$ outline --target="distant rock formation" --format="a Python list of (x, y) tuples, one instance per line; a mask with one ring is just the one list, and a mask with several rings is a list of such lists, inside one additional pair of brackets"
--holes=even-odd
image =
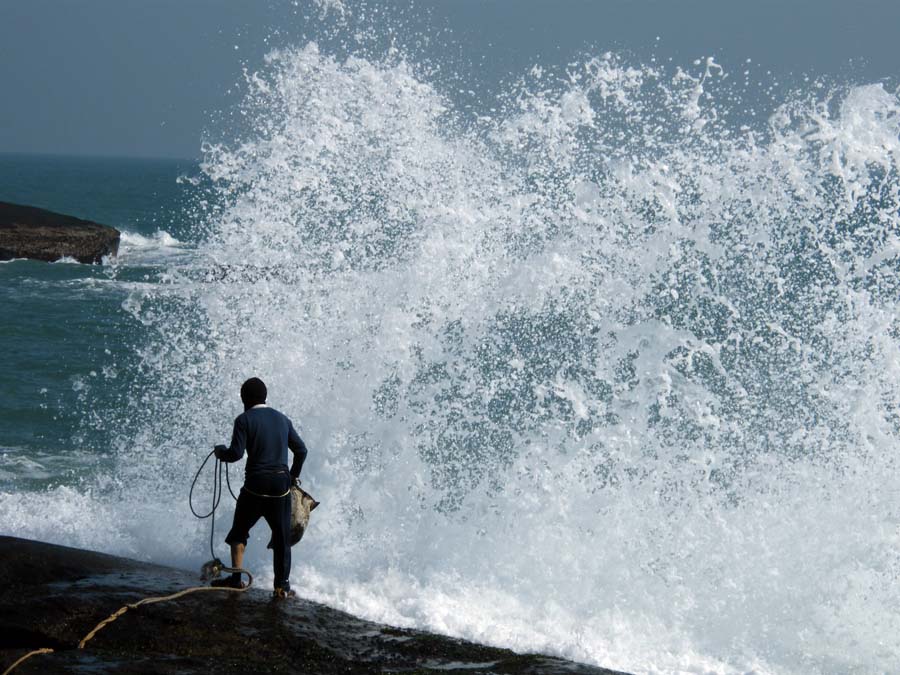
[(0, 260), (8, 260), (16, 258), (28, 258), (47, 261), (54, 261), (67, 256), (83, 263), (101, 263), (103, 257), (117, 254), (121, 234), (115, 228), (33, 207), (0, 202)]

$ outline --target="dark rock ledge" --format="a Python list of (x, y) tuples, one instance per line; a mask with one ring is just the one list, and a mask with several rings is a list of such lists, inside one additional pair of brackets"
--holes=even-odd
[(32, 657), (14, 671), (15, 675), (42, 673), (288, 673), (328, 674), (347, 673), (567, 674), (616, 675), (611, 671), (539, 655), (524, 655), (419, 631), (395, 628), (365, 621), (323, 605), (300, 599), (273, 601), (266, 590), (252, 588), (244, 594), (197, 593), (168, 602), (144, 606), (129, 611), (98, 633), (82, 651), (75, 646), (96, 624), (122, 606), (145, 597), (163, 595), (199, 584), (196, 576), (180, 570), (87, 551), (9, 537), (0, 537), (0, 673), (26, 652), (48, 646), (57, 651)]
[(33, 207), (0, 202), (0, 261), (18, 258), (28, 258), (46, 261), (54, 261), (64, 257), (70, 257), (82, 263), (101, 263), (103, 257), (117, 254), (121, 234), (115, 228)]

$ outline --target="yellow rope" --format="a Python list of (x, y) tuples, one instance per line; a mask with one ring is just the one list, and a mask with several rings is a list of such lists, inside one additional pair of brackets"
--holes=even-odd
[[(248, 579), (247, 585), (241, 588), (204, 586), (193, 587), (165, 596), (148, 597), (122, 607), (94, 627), (78, 644), (78, 649), (84, 649), (87, 642), (94, 638), (98, 632), (124, 614), (130, 609), (135, 609), (142, 605), (163, 602), (176, 599), (192, 593), (204, 591), (220, 591), (242, 593), (248, 590), (252, 586), (253, 576), (246, 570), (242, 569), (224, 568), (223, 571), (236, 572), (247, 575)], [(23, 662), (34, 655), (50, 653), (55, 650), (48, 648), (44, 648), (30, 652), (19, 659), (3, 672), (2, 675), (8, 675)]]
[(21, 657), (16, 661), (8, 668), (4, 671), (2, 675), (7, 675), (13, 671), (17, 667), (26, 660), (31, 657), (35, 655), (41, 654), (52, 653), (54, 650), (50, 648), (42, 648), (30, 652), (26, 654)]
[[(221, 591), (242, 593), (251, 588), (249, 584), (242, 588), (220, 587), (203, 586), (193, 587), (165, 596), (151, 597), (145, 598), (137, 602), (126, 605), (122, 607), (107, 618), (102, 621), (79, 642), (78, 649), (83, 649), (86, 643), (92, 639), (98, 632), (124, 614), (130, 609), (135, 609), (141, 605), (158, 603), (176, 599), (195, 592), (208, 591)], [(245, 572), (250, 578), (250, 582), (252, 585), (252, 577), (249, 572)]]

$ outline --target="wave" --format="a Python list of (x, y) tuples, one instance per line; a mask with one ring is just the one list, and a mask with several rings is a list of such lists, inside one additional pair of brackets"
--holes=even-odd
[[(897, 287), (900, 198), (900, 100), (882, 84), (811, 88), (787, 95), (770, 120), (756, 126), (735, 122), (739, 106), (715, 61), (671, 71), (604, 54), (570, 67), (564, 77), (536, 68), (502, 96), (491, 115), (470, 118), (396, 50), (383, 59), (331, 56), (310, 45), (271, 53), (265, 71), (249, 75), (241, 115), (251, 126), (231, 143), (206, 144), (203, 168), (219, 203), (197, 257), (217, 265), (215, 275), (176, 264), (168, 271), (179, 283), (142, 291), (129, 310), (148, 329), (137, 348), (142, 372), (120, 421), (119, 466), (91, 496), (58, 493), (55, 500), (95, 514), (65, 532), (69, 542), (197, 565), (204, 555), (205, 526), (188, 521), (180, 502), (198, 460), (229, 432), (243, 378), (259, 374), (268, 384), (272, 403), (302, 423), (310, 454), (303, 481), (323, 504), (297, 555), (294, 574), (302, 594), (375, 619), (637, 672), (827, 672), (888, 669), (900, 649), (896, 585), (900, 476), (894, 449), (900, 435)], [(15, 530), (55, 537), (10, 499), (0, 509)], [(254, 540), (248, 554), (254, 570), (268, 570), (268, 561)]]
[(159, 230), (148, 236), (143, 234), (125, 231), (121, 233), (119, 251), (115, 263), (132, 266), (153, 265), (164, 265), (172, 263), (177, 259), (183, 259), (191, 254), (191, 247), (176, 238), (164, 230)]

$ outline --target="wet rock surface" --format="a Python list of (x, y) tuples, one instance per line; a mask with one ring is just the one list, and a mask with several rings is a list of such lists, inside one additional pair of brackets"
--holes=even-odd
[(103, 257), (117, 254), (121, 234), (115, 228), (34, 207), (0, 202), (0, 261), (18, 258), (28, 258), (46, 261), (54, 261), (66, 257), (72, 258), (82, 263), (101, 263)]
[(0, 537), (0, 668), (4, 669), (30, 650), (51, 646), (56, 652), (32, 657), (14, 671), (17, 675), (28, 673), (326, 673), (470, 673), (615, 675), (612, 671), (538, 655), (525, 655), (414, 630), (400, 629), (366, 621), (320, 604), (300, 599), (273, 601), (266, 590), (252, 588), (244, 594), (203, 592), (130, 610), (98, 633), (81, 651), (77, 643), (102, 620), (122, 606), (148, 596), (161, 596), (199, 584), (197, 577), (184, 571), (86, 551), (9, 537)]

